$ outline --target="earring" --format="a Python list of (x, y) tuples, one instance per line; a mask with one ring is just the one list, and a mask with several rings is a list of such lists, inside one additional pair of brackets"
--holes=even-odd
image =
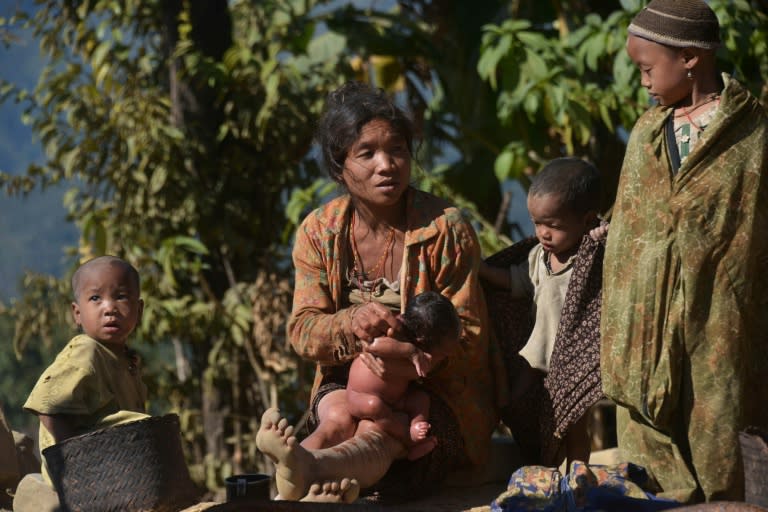
[(690, 80), (694, 79), (693, 78), (693, 74), (691, 70), (688, 70), (687, 73), (687, 78)]

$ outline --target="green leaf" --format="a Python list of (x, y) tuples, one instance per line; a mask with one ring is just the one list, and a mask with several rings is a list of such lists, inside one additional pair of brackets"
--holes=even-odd
[(61, 163), (66, 177), (69, 178), (73, 176), (75, 172), (75, 165), (77, 161), (80, 151), (78, 147), (77, 147), (65, 152), (59, 159)]
[(484, 49), (478, 61), (477, 70), (481, 78), (487, 79), (493, 89), (497, 89), (496, 70), (499, 62), (509, 54), (511, 50), (513, 39), (510, 34), (504, 34), (497, 39), (495, 46), (487, 45)]
[(347, 38), (333, 31), (329, 31), (312, 39), (308, 45), (307, 49), (307, 53), (311, 60), (315, 62), (337, 62), (347, 46)]
[(530, 79), (535, 81), (544, 78), (548, 73), (548, 67), (546, 62), (536, 53), (530, 49), (526, 48), (525, 52), (526, 56), (526, 68), (530, 75)]
[(511, 151), (505, 150), (497, 156), (494, 165), (494, 172), (498, 180), (502, 182), (508, 179), (511, 173), (512, 166), (514, 162), (514, 155)]
[(516, 34), (516, 36), (519, 40), (530, 49), (534, 51), (540, 52), (551, 47), (553, 42), (541, 34), (535, 32), (521, 31)]
[(91, 55), (90, 64), (91, 62), (91, 67), (96, 73), (102, 65), (112, 46), (111, 42), (107, 41), (103, 41), (97, 46)]
[(159, 193), (164, 186), (167, 180), (168, 175), (168, 171), (166, 167), (162, 166), (157, 166), (153, 171), (149, 183), (148, 189), (151, 194), (155, 194)]
[(199, 239), (191, 237), (185, 236), (177, 236), (170, 239), (174, 245), (185, 249), (193, 253), (200, 255), (205, 255), (209, 254), (208, 250), (205, 246)]

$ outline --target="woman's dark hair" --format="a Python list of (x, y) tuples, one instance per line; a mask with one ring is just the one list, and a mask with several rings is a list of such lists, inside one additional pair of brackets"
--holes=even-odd
[(538, 196), (550, 194), (559, 196), (567, 210), (577, 214), (582, 214), (592, 211), (600, 211), (601, 185), (600, 174), (596, 167), (588, 162), (574, 157), (555, 158), (548, 163), (535, 175), (528, 193), (529, 196)]
[(316, 132), (315, 138), (321, 149), (324, 162), (331, 179), (340, 183), (345, 160), (350, 148), (359, 138), (362, 127), (374, 119), (381, 119), (387, 121), (398, 135), (402, 136), (412, 155), (413, 131), (412, 120), (388, 97), (384, 91), (361, 82), (348, 82), (328, 95)]
[(431, 291), (426, 291), (415, 296), (408, 304), (402, 318), (405, 327), (415, 344), (428, 352), (437, 344), (441, 342), (446, 335), (454, 335), (458, 337), (461, 331), (460, 319), (452, 303), (444, 296), (439, 293)]

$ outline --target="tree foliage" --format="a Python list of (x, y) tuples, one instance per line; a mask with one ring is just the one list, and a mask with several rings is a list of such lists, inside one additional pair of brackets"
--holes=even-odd
[[(623, 154), (624, 134), (649, 101), (623, 49), (628, 21), (640, 7), (641, 1), (579, 2), (400, 0), (384, 10), (321, 0), (37, 0), (38, 8), (5, 21), (2, 40), (13, 40), (13, 26), (25, 25), (33, 31), (48, 62), (34, 91), (0, 80), (0, 100), (18, 102), (45, 149), (46, 161), (19, 177), (0, 173), (0, 185), (11, 195), (62, 182), (72, 184), (64, 203), (81, 236), (79, 246), (70, 250), (71, 269), (93, 255), (112, 253), (126, 258), (140, 269), (146, 311), (137, 336), (139, 349), (147, 356), (153, 412), (179, 412), (193, 475), (212, 490), (230, 472), (268, 470), (253, 444), (262, 410), (277, 403), (295, 418), (305, 409), (308, 371), (285, 344), (284, 325), (291, 301), (290, 267), (287, 256), (293, 229), (307, 211), (334, 191), (332, 183), (320, 173), (311, 146), (314, 122), (327, 92), (352, 76), (386, 88), (411, 109), (422, 136), (416, 184), (460, 204), (476, 225), (487, 254), (510, 242), (503, 183), (517, 179), (524, 185), (547, 159), (565, 155), (587, 156), (615, 180)], [(73, 329), (68, 317), (70, 296), (66, 280), (27, 275), (24, 297), (7, 308), (15, 323), (14, 343), (19, 355), (41, 344), (49, 349)], [(768, 65), (764, 59), (768, 24), (759, 2), (712, 0), (724, 27), (723, 63), (757, 92), (765, 91)]]
[[(24, 116), (44, 145), (46, 161), (21, 176), (0, 175), (0, 181), (8, 193), (20, 193), (66, 180), (74, 184), (64, 198), (69, 215), (81, 233), (80, 245), (71, 252), (72, 266), (94, 255), (109, 253), (123, 256), (140, 269), (146, 308), (139, 334), (148, 350), (173, 357), (153, 373), (153, 395), (181, 414), (196, 477), (214, 488), (227, 471), (264, 469), (251, 441), (259, 411), (277, 402), (277, 389), (295, 390), (296, 362), (284, 342), (283, 325), (291, 294), (285, 270), (284, 200), (291, 189), (306, 186), (316, 174), (314, 162), (304, 158), (311, 144), (313, 122), (326, 92), (345, 79), (345, 64), (339, 60), (344, 40), (333, 34), (315, 36), (316, 23), (307, 17), (314, 2), (286, 1), (245, 2), (127, 1), (41, 1), (35, 13), (19, 13), (11, 22), (32, 28), (48, 61), (35, 90), (27, 91), (3, 82), (2, 95), (24, 105)], [(72, 328), (65, 319), (70, 300), (65, 281), (28, 278), (25, 298), (10, 305), (16, 321), (15, 344), (18, 354), (32, 341), (51, 339), (51, 331)], [(170, 347), (164, 352), (151, 346), (158, 342)]]
[[(611, 9), (595, 10), (586, 2), (553, 2), (556, 16), (549, 19), (538, 17), (523, 19), (513, 16), (497, 24), (485, 26), (478, 72), (497, 92), (497, 112), (502, 124), (517, 128), (495, 160), (495, 171), (499, 180), (514, 179), (533, 173), (545, 162), (554, 157), (573, 155), (589, 158), (608, 176), (608, 192), (603, 206), (607, 209), (611, 204), (626, 141), (626, 133), (649, 104), (648, 92), (640, 86), (639, 75), (624, 49), (629, 21), (647, 3), (640, 0), (622, 0)], [(766, 97), (768, 78), (768, 64), (764, 58), (767, 47), (768, 23), (764, 2), (749, 2), (745, 0), (714, 0), (709, 3), (720, 18), (723, 43), (718, 53), (721, 69), (737, 76), (760, 97)]]

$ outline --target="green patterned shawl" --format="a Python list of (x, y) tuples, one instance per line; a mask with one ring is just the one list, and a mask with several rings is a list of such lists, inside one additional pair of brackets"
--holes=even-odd
[[(725, 86), (717, 114), (675, 176), (671, 171), (663, 126), (672, 109), (657, 105), (640, 118), (631, 134), (623, 166), (606, 249), (601, 334), (601, 364), (605, 394), (660, 432), (689, 439), (691, 447), (689, 464), (697, 474), (704, 465), (717, 466), (725, 455), (738, 465), (738, 430), (749, 424), (768, 426), (768, 363), (768, 118), (759, 103), (738, 82), (723, 74)], [(740, 470), (720, 467), (726, 487), (731, 474)], [(706, 476), (696, 476), (708, 496)], [(699, 427), (707, 431), (700, 438), (690, 432)]]

